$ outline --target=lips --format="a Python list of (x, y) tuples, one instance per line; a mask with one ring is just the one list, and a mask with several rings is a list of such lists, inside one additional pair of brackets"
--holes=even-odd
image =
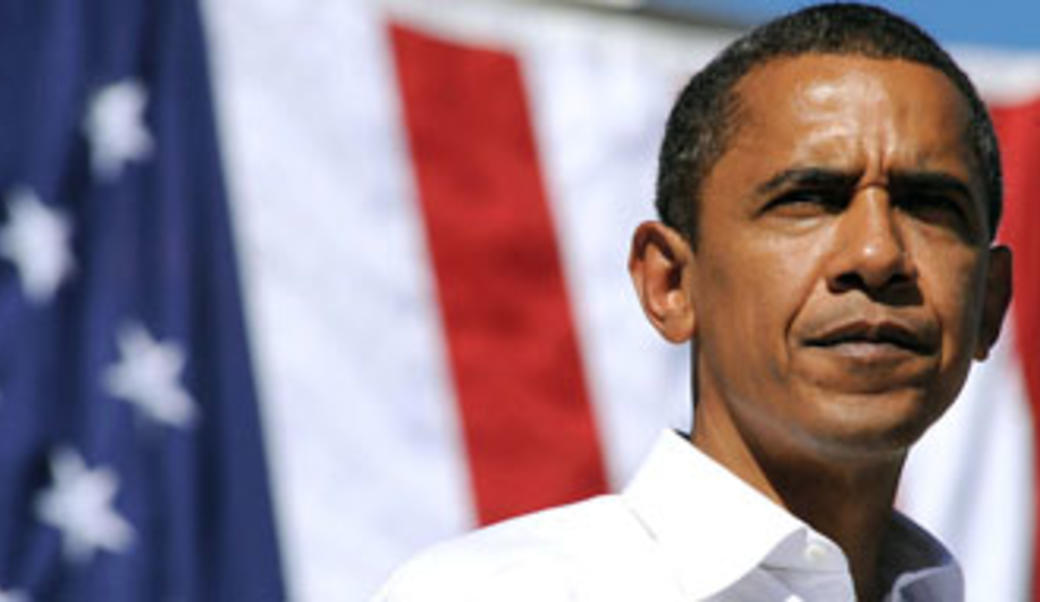
[(811, 347), (842, 349), (860, 349), (885, 348), (905, 351), (920, 355), (927, 355), (933, 353), (937, 347), (936, 337), (932, 334), (933, 330), (927, 326), (897, 321), (881, 321), (855, 320), (824, 328), (819, 334), (814, 334), (806, 339), (806, 344)]

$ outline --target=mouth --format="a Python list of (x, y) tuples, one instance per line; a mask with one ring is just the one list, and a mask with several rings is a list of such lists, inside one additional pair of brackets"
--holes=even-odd
[(849, 355), (862, 356), (888, 355), (892, 353), (922, 355), (929, 355), (935, 352), (937, 345), (932, 337), (923, 330), (902, 323), (890, 321), (875, 322), (865, 321), (853, 321), (836, 326), (806, 340), (806, 346), (831, 350)]

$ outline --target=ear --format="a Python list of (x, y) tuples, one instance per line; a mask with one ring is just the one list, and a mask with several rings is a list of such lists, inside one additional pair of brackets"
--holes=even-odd
[(1012, 290), (1012, 256), (1011, 251), (1008, 247), (1001, 245), (989, 248), (989, 262), (986, 283), (986, 287), (978, 340), (976, 345), (975, 358), (980, 361), (986, 359), (991, 348), (998, 338), (1003, 320), (1011, 298)]
[(691, 298), (692, 290), (690, 284), (693, 256), (689, 243), (675, 230), (659, 222), (643, 222), (636, 230), (633, 237), (628, 266), (631, 277), (644, 312), (650, 322), (664, 338), (671, 342), (678, 343), (690, 340), (695, 334), (695, 313)]

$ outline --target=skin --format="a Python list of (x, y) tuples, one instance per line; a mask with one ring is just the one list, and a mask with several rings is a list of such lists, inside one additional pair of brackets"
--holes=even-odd
[(990, 244), (980, 168), (964, 136), (970, 115), (967, 103), (941, 72), (916, 63), (839, 55), (806, 55), (770, 61), (738, 81), (739, 127), (702, 186), (695, 251), (679, 233), (658, 222), (642, 223), (635, 233), (629, 268), (647, 318), (671, 342), (695, 341), (696, 406), (692, 442), (731, 471), (835, 541), (848, 556), (859, 600), (879, 600), (890, 584), (878, 583), (876, 568), (898, 478), (909, 447), (950, 405), (964, 383), (972, 358), (984, 359), (997, 336), (1010, 296), (1010, 251)]

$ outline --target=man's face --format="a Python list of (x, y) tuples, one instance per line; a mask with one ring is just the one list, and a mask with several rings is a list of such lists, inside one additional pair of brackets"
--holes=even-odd
[(771, 62), (750, 72), (738, 85), (740, 126), (703, 185), (699, 210), (699, 234), (692, 262), (691, 297), (695, 317), (699, 404), (723, 403), (744, 439), (772, 450), (850, 455), (903, 452), (955, 399), (977, 348), (987, 297), (999, 296), (988, 283), (988, 224), (979, 167), (964, 136), (970, 113), (966, 102), (940, 71), (905, 61), (830, 55), (805, 55)]

